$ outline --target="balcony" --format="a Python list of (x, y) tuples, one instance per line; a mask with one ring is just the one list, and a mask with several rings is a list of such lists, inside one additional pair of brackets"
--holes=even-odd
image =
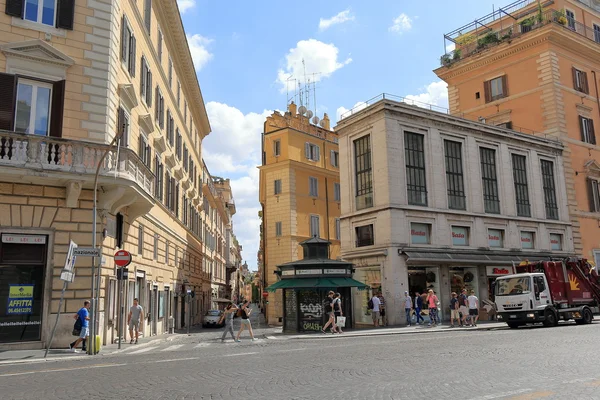
[[(440, 61), (442, 66), (449, 67), (462, 60), (504, 43), (509, 43), (513, 40), (550, 25), (575, 33), (583, 38), (600, 43), (600, 32), (566, 16), (564, 11), (547, 8), (542, 10), (536, 6), (537, 2), (530, 0), (520, 0), (510, 5), (445, 35), (444, 36), (446, 49), (455, 48), (441, 56)], [(553, 4), (553, 0), (545, 1), (546, 5)]]
[[(11, 181), (45, 185), (64, 186), (67, 190), (66, 202), (67, 207), (77, 207), (77, 201), (82, 188), (92, 189), (97, 166), (103, 154), (110, 146), (96, 143), (15, 133), (8, 131), (0, 131), (0, 166), (3, 178)], [(153, 205), (154, 184), (155, 178), (153, 173), (142, 161), (135, 152), (127, 148), (121, 148), (117, 151), (108, 152), (100, 168), (98, 183), (104, 190), (99, 190), (98, 208), (107, 210), (114, 214), (124, 207), (129, 207), (129, 215), (134, 217), (148, 211)]]

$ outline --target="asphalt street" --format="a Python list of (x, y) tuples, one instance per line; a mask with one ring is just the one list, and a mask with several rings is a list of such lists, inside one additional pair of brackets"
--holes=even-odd
[(552, 328), (524, 328), (513, 330), (472, 331), (467, 329), (423, 334), (357, 337), (332, 336), (284, 340), (259, 339), (253, 343), (245, 334), (241, 343), (214, 341), (220, 333), (185, 336), (174, 341), (151, 344), (142, 347), (128, 346), (120, 353), (86, 358), (27, 364), (0, 365), (0, 400), (25, 399), (255, 399), (482, 399), (600, 399), (600, 323), (586, 326), (571, 325)]

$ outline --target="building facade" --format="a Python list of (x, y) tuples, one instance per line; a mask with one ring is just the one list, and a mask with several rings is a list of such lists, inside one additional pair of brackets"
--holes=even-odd
[(508, 126), (523, 132), (539, 136), (552, 136), (558, 138), (565, 144), (564, 163), (569, 212), (573, 223), (574, 251), (586, 258), (600, 262), (600, 149), (597, 144), (595, 129), (600, 123), (600, 111), (597, 73), (600, 66), (600, 6), (596, 0), (556, 0), (539, 2), (523, 0), (512, 4), (445, 35), (447, 43), (454, 45), (456, 49), (442, 57), (442, 67), (435, 70), (436, 74), (448, 83), (449, 101), (452, 114), (494, 125)]
[[(260, 168), (260, 191), (259, 195), (262, 211), (263, 258), (261, 275), (264, 281), (264, 288), (276, 282), (277, 278), (274, 274), (277, 265), (301, 259), (302, 253), (300, 243), (314, 236), (326, 239), (332, 243), (330, 250), (330, 258), (335, 259), (339, 257), (340, 241), (339, 219), (340, 213), (339, 153), (338, 155), (337, 133), (330, 131), (328, 114), (325, 114), (320, 127), (312, 124), (305, 107), (297, 108), (293, 101), (284, 115), (276, 112), (266, 119), (262, 143), (263, 159)], [(266, 317), (269, 324), (281, 324), (283, 315), (281, 292), (269, 295), (268, 304), (265, 304)]]
[(357, 326), (373, 324), (366, 304), (374, 291), (383, 291), (389, 324), (404, 324), (404, 292), (421, 293), (433, 288), (441, 300), (442, 317), (446, 319), (451, 292), (459, 292), (463, 288), (475, 291), (482, 303), (482, 319), (493, 318), (493, 281), (496, 276), (513, 272), (513, 263), (572, 252), (574, 245), (563, 176), (562, 144), (556, 140), (540, 138), (428, 110), (383, 97), (377, 102), (342, 119), (335, 128), (340, 138), (340, 178), (342, 186), (342, 258), (355, 264), (355, 279), (368, 285), (372, 289), (364, 292), (355, 290), (353, 294), (353, 314)]
[[(125, 249), (133, 255), (124, 287), (124, 310), (128, 310), (135, 296), (139, 298), (147, 317), (143, 322), (143, 335), (154, 335), (201, 321), (202, 311), (210, 307), (212, 274), (206, 260), (225, 261), (214, 254), (215, 237), (224, 237), (224, 230), (202, 206), (209, 202), (214, 210), (225, 207), (210, 197), (212, 184), (204, 175), (200, 142), (211, 130), (176, 1), (127, 0), (106, 2), (27, 2), (16, 0), (0, 0), (0, 31), (0, 159), (0, 266), (0, 348), (41, 347), (46, 345), (57, 314), (63, 283), (59, 278), (73, 243), (81, 247), (91, 247), (93, 234), (102, 252), (97, 330), (105, 344), (117, 341), (118, 285), (113, 258), (116, 249)], [(92, 296), (92, 257), (76, 257), (74, 281), (67, 286), (53, 346), (64, 346), (71, 341), (72, 315)], [(28, 295), (33, 307), (14, 314), (7, 307), (17, 289)], [(98, 166), (97, 225), (93, 226), (94, 177)]]

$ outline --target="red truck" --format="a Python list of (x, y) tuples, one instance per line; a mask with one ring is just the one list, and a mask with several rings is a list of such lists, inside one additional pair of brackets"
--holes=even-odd
[(590, 265), (586, 259), (578, 258), (566, 258), (568, 259), (535, 262), (517, 266), (515, 274), (500, 277), (495, 282), (495, 301), (497, 309), (497, 320), (506, 322), (510, 328), (515, 328), (530, 323), (542, 322), (546, 326), (556, 326), (561, 319), (565, 321), (573, 319), (578, 324), (591, 324), (595, 313), (599, 313), (600, 299), (600, 278), (596, 270)]

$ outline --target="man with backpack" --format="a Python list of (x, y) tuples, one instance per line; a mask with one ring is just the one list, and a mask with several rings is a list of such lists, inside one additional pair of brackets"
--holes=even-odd
[(374, 293), (371, 299), (369, 300), (368, 305), (368, 309), (372, 310), (372, 316), (374, 324), (375, 327), (379, 327), (380, 307), (381, 302), (377, 294)]
[(76, 348), (78, 344), (83, 342), (82, 350), (86, 351), (85, 344), (89, 336), (89, 314), (90, 302), (86, 300), (83, 306), (73, 317), (76, 321), (76, 324), (75, 324), (80, 331), (79, 337), (75, 342), (70, 343), (69, 348), (71, 352), (76, 352)]
[(327, 296), (323, 302), (323, 310), (324, 314), (328, 316), (328, 321), (322, 329), (322, 333), (326, 333), (327, 328), (331, 325), (331, 333), (336, 333), (337, 329), (338, 331), (335, 321), (334, 304), (333, 306), (335, 292), (329, 291)]

